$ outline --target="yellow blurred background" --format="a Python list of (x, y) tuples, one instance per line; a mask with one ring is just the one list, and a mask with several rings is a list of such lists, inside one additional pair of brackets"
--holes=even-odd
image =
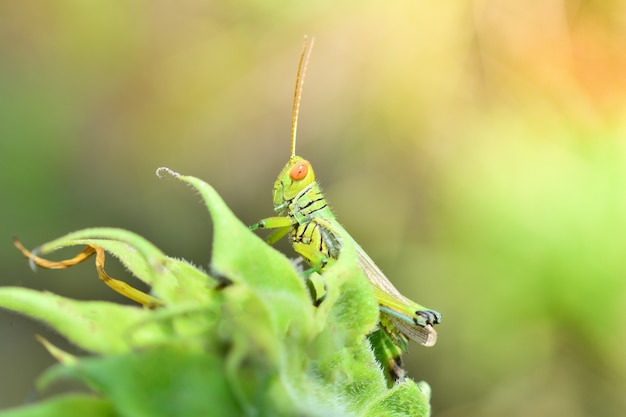
[[(206, 266), (210, 258), (210, 221), (197, 196), (174, 181), (159, 181), (153, 173), (159, 165), (202, 178), (214, 186), (238, 216), (247, 224), (272, 214), (271, 189), (276, 175), (288, 158), (291, 103), (297, 63), (304, 33), (317, 36), (301, 105), (298, 153), (312, 161), (327, 197), (340, 220), (407, 297), (443, 312), (438, 345), (429, 350), (413, 344), (406, 359), (411, 377), (431, 383), (435, 417), (478, 416), (618, 416), (626, 411), (626, 3), (622, 1), (497, 0), (438, 2), (315, 1), (79, 1), (0, 1), (0, 284), (40, 288), (76, 298), (121, 300), (99, 281), (91, 262), (67, 271), (29, 271), (27, 263), (11, 245), (11, 235), (18, 235), (29, 248), (73, 230), (91, 226), (116, 226), (139, 232), (169, 254)], [(35, 333), (51, 334), (50, 330), (13, 314), (0, 312), (0, 409), (32, 401), (34, 380), (53, 361), (33, 339)], [(134, 282), (112, 259), (106, 266), (111, 275)]]

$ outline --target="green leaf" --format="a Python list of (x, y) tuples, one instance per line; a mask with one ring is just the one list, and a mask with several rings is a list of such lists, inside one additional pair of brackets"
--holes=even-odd
[(123, 415), (116, 413), (109, 400), (83, 395), (67, 395), (42, 402), (38, 404), (17, 408), (7, 410), (0, 412), (0, 416), (5, 417), (61, 417), (78, 416), (101, 417), (120, 417)]
[[(167, 172), (193, 187), (202, 197), (214, 222), (214, 238), (209, 275), (186, 262), (168, 257), (140, 236), (120, 229), (96, 228), (74, 232), (42, 246), (39, 253), (48, 253), (60, 247), (90, 245), (102, 248), (120, 260), (129, 271), (152, 288), (151, 294), (163, 303), (157, 309), (123, 306), (106, 302), (76, 301), (48, 293), (19, 288), (0, 288), (0, 306), (22, 313), (47, 323), (77, 345), (98, 355), (88, 358), (74, 358), (52, 368), (40, 379), (38, 387), (45, 388), (58, 379), (69, 378), (82, 381), (104, 399), (109, 415), (132, 416), (193, 416), (197, 415), (252, 416), (428, 416), (429, 393), (409, 379), (389, 389), (366, 336), (375, 329), (379, 318), (378, 305), (370, 284), (358, 265), (354, 248), (346, 244), (337, 262), (327, 268), (319, 278), (326, 289), (326, 297), (319, 307), (314, 307), (302, 278), (287, 258), (267, 245), (238, 220), (210, 186), (198, 179)], [(75, 415), (68, 402), (60, 401), (55, 415)], [(65, 357), (53, 347), (46, 346), (60, 357)]]
[(194, 177), (181, 175), (162, 167), (157, 173), (165, 172), (195, 188), (206, 204), (214, 224), (214, 232), (211, 265), (213, 271), (240, 285), (245, 285), (256, 291), (268, 305), (271, 305), (270, 313), (274, 322), (283, 333), (292, 325), (306, 331), (313, 311), (309, 296), (303, 281), (287, 258), (269, 246), (257, 236), (250, 232), (249, 228), (236, 218), (221, 198), (211, 186), (201, 180)]
[(208, 288), (215, 286), (216, 282), (204, 272), (183, 261), (168, 257), (155, 246), (137, 234), (122, 229), (110, 228), (90, 228), (71, 233), (41, 246), (39, 250), (41, 254), (46, 254), (63, 247), (82, 245), (91, 245), (100, 246), (120, 260), (125, 267), (139, 279), (152, 287), (154, 295), (165, 302), (192, 301), (204, 301), (211, 297)]
[(365, 415), (369, 417), (387, 416), (392, 417), (410, 417), (423, 416), (425, 417), (430, 415), (429, 397), (430, 393), (430, 388), (424, 383), (417, 384), (411, 380), (406, 380), (396, 385), (368, 408)]
[(110, 401), (119, 415), (138, 417), (183, 416), (203, 416), (207, 415), (226, 416), (241, 416), (241, 409), (231, 391), (224, 374), (222, 359), (214, 355), (191, 352), (183, 346), (164, 346), (127, 354), (85, 359), (75, 366), (67, 367), (57, 366), (50, 371), (46, 378), (53, 379), (67, 378), (84, 381)]
[[(130, 332), (135, 326), (148, 318), (149, 311), (141, 308), (119, 305), (107, 302), (91, 301), (77, 301), (46, 292), (41, 292), (25, 288), (3, 287), (0, 290), (0, 306), (26, 315), (44, 322), (55, 329), (69, 340), (87, 351), (104, 354), (126, 352), (131, 349)], [(144, 344), (160, 336), (162, 332), (154, 327), (143, 326), (136, 329), (133, 339), (139, 344)]]

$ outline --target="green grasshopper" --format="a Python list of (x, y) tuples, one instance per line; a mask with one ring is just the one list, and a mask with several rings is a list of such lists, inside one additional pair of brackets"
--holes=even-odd
[(322, 272), (339, 258), (343, 244), (352, 244), (356, 250), (360, 266), (371, 283), (379, 304), (380, 312), (379, 328), (369, 336), (375, 355), (381, 364), (387, 371), (386, 377), (390, 385), (404, 378), (400, 356), (402, 351), (406, 351), (409, 339), (425, 346), (432, 346), (436, 343), (437, 335), (433, 326), (441, 321), (441, 314), (433, 310), (424, 307), (404, 297), (387, 278), (374, 262), (338, 222), (328, 206), (317, 182), (310, 162), (295, 154), (297, 124), (302, 87), (311, 50), (314, 42), (314, 37), (307, 52), (306, 40), (299, 61), (292, 113), (291, 148), (291, 157), (278, 176), (273, 189), (273, 199), (274, 209), (278, 216), (266, 218), (251, 226), (251, 230), (266, 228), (273, 230), (266, 239), (269, 244), (273, 244), (288, 234), (294, 250), (301, 256), (310, 268), (305, 273)]

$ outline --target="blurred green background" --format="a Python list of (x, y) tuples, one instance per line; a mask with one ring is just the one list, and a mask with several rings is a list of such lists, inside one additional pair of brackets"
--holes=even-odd
[[(338, 218), (408, 297), (443, 312), (438, 345), (429, 350), (413, 344), (406, 358), (411, 376), (431, 383), (435, 416), (618, 416), (626, 410), (626, 134), (626, 4), (622, 1), (468, 0), (451, 2), (294, 1), (28, 1), (0, 1), (0, 259), (3, 267), (0, 284), (42, 288), (79, 299), (122, 299), (98, 281), (92, 262), (67, 271), (32, 271), (11, 244), (11, 235), (18, 235), (29, 248), (71, 231), (90, 226), (118, 226), (141, 233), (167, 253), (204, 265), (209, 261), (211, 225), (199, 198), (174, 181), (158, 181), (154, 170), (162, 165), (209, 181), (247, 225), (272, 214), (271, 189), (276, 175), (288, 158), (291, 102), (297, 62), (304, 34), (316, 36), (300, 113), (298, 153), (310, 160)], [(53, 361), (32, 335), (51, 331), (13, 314), (0, 313), (0, 409), (33, 400), (33, 380)], [(109, 260), (108, 273), (134, 283), (120, 266)]]

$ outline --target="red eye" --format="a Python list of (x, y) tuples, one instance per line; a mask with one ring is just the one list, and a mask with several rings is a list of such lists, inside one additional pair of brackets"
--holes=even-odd
[(309, 169), (308, 165), (306, 161), (302, 161), (300, 162), (299, 162), (291, 169), (290, 174), (290, 178), (293, 180), (297, 181), (301, 180), (307, 176)]

